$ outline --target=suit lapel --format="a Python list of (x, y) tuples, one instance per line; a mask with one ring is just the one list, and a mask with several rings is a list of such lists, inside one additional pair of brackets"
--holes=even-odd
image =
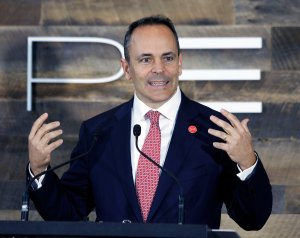
[(142, 218), (133, 180), (132, 173), (131, 159), (130, 148), (131, 120), (131, 116), (132, 100), (123, 107), (118, 111), (117, 111), (115, 115), (118, 120), (114, 128), (113, 133), (114, 148), (119, 148), (112, 151), (115, 165), (116, 171), (119, 177), (119, 180), (123, 187), (123, 191), (126, 196), (135, 216), (137, 221), (142, 222)]

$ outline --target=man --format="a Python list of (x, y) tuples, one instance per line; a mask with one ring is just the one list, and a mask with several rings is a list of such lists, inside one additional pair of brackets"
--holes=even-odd
[[(139, 222), (176, 223), (178, 215), (178, 188), (173, 179), (142, 157), (135, 147), (135, 137), (132, 132), (134, 125), (139, 124), (142, 128), (138, 146), (156, 159), (158, 163), (173, 174), (182, 186), (185, 200), (184, 223), (205, 224), (212, 228), (219, 228), (222, 204), (226, 204), (228, 214), (245, 230), (260, 229), (265, 223), (271, 213), (272, 201), (271, 185), (261, 162), (253, 148), (251, 135), (247, 126), (248, 118), (240, 121), (233, 115), (225, 110), (218, 113), (187, 98), (178, 88), (178, 79), (182, 71), (182, 57), (175, 28), (169, 19), (159, 16), (154, 16), (141, 19), (133, 23), (129, 27), (124, 39), (125, 59), (120, 59), (126, 79), (132, 81), (135, 91), (133, 99), (119, 106), (85, 121), (81, 126), (78, 144), (73, 151), (71, 158), (89, 151), (88, 155), (72, 163), (69, 169), (60, 179), (52, 172), (36, 181), (30, 195), (42, 217), (47, 220), (82, 220), (95, 208), (97, 221), (110, 222), (120, 222), (124, 221)], [(29, 135), (29, 152), (30, 168), (28, 172), (31, 176), (47, 169), (50, 163), (51, 152), (61, 145), (63, 141), (58, 138), (62, 133), (58, 122), (44, 123), (49, 115), (45, 113), (36, 120)], [(149, 142), (151, 136), (156, 139)], [(93, 146), (95, 136), (97, 140)]]

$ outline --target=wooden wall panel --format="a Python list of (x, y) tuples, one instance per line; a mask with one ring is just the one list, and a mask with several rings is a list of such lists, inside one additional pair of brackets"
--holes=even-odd
[(258, 139), (254, 141), (254, 145), (260, 156), (264, 164), (267, 168), (268, 175), (273, 185), (279, 185), (300, 186), (300, 174), (297, 172), (300, 168), (300, 163), (299, 156), (300, 150), (299, 145), (300, 141), (299, 138), (286, 138), (284, 139)]
[[(0, 97), (15, 98), (26, 98), (27, 60), (27, 36), (82, 36), (101, 37), (113, 39), (121, 43), (123, 40), (123, 36), (125, 31), (125, 27), (114, 27), (112, 30), (108, 27), (87, 27), (83, 28), (77, 27), (68, 27), (65, 29), (62, 27), (50, 27), (46, 28), (40, 27), (0, 27)], [(118, 52), (114, 52), (105, 57), (106, 61), (101, 61), (101, 57), (92, 52), (101, 53), (102, 49), (112, 49), (98, 44), (91, 46), (91, 44), (86, 44), (84, 50), (80, 45), (73, 55), (77, 57), (71, 62), (68, 57), (65, 61), (56, 59), (61, 56), (59, 50), (56, 54), (46, 49), (44, 51), (37, 49), (40, 54), (44, 55), (44, 61), (40, 60), (35, 67), (39, 69), (34, 71), (35, 76), (48, 76), (52, 77), (57, 76), (64, 76), (66, 75), (74, 77), (82, 76), (89, 77), (98, 77), (101, 72), (96, 64), (103, 65), (110, 65), (114, 61), (112, 71), (114, 74), (119, 67), (119, 56)], [(82, 59), (83, 53), (86, 49), (90, 56), (87, 60)], [(78, 67), (82, 62), (86, 62), (84, 67)], [(63, 65), (62, 67), (57, 65), (58, 61)], [(73, 44), (69, 44), (68, 47), (72, 47)], [(54, 60), (49, 63), (49, 59)], [(42, 44), (36, 47), (42, 47)]]
[(261, 24), (266, 25), (264, 24), (275, 25), (284, 25), (288, 26), (293, 25), (299, 25), (299, 14), (300, 2), (293, 0), (278, 0), (274, 1), (262, 0), (257, 1), (245, 0), (235, 0), (235, 12), (236, 24)]
[(0, 206), (0, 211), (3, 209), (19, 209), (19, 208), (21, 205), (20, 201), (22, 201), (22, 196), (19, 195), (22, 194), (22, 193), (25, 183), (20, 181), (0, 180), (0, 186), (1, 190), (0, 194), (2, 198), (2, 200)]
[[(274, 70), (300, 70), (300, 27), (273, 27), (272, 30), (272, 66)], [(300, 16), (299, 19), (300, 21)]]
[(273, 71), (269, 71), (267, 72), (263, 72), (261, 80), (255, 81), (238, 81), (234, 82), (226, 81), (212, 81), (196, 82), (196, 87), (195, 92), (193, 97), (198, 100), (206, 100), (210, 101), (223, 98), (228, 101), (233, 100), (244, 100), (261, 101), (264, 103), (271, 103), (283, 105), (281, 104), (286, 103), (293, 103), (297, 104), (300, 100), (300, 80), (299, 82), (300, 73), (295, 71), (294, 72), (288, 71), (275, 72)]
[(187, 1), (175, 0), (164, 0), (160, 1), (144, 0), (129, 0), (125, 1), (121, 0), (75, 0), (71, 1), (67, 0), (58, 1), (54, 0), (43, 1), (42, 12), (42, 24), (45, 25), (125, 25), (141, 17), (156, 14), (163, 14), (172, 18), (176, 24), (193, 24), (216, 25), (224, 25), (233, 24), (233, 0), (217, 0), (213, 1), (199, 0), (191, 0)]
[(0, 0), (0, 25), (38, 25), (40, 24), (41, 12), (41, 0), (9, 0), (11, 1), (4, 0)]
[(300, 229), (299, 231), (300, 223), (300, 214), (277, 215), (277, 214), (272, 215), (265, 225), (261, 230), (257, 231), (245, 231), (236, 224), (234, 222), (227, 214), (223, 214), (222, 217), (221, 227), (227, 229), (230, 227), (238, 232), (241, 238), (257, 238), (255, 237), (262, 238), (294, 238), (300, 236)]
[(183, 50), (183, 56), (184, 62), (183, 66), (190, 69), (194, 68), (205, 69), (230, 69), (234, 68), (270, 70), (270, 58), (271, 50), (270, 28), (266, 26), (258, 27), (238, 26), (234, 27), (224, 26), (178, 26), (177, 29), (180, 37), (262, 37), (263, 41), (263, 47), (260, 49), (241, 49), (215, 50), (217, 49), (209, 50)]

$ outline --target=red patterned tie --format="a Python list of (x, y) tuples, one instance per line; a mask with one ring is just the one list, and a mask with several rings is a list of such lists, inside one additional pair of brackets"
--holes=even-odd
[[(159, 178), (159, 169), (153, 164), (141, 155), (140, 156), (137, 169), (136, 180), (136, 188), (138, 197), (142, 212), (144, 223), (146, 221), (152, 202), (157, 186)], [(151, 123), (149, 131), (144, 143), (142, 150), (143, 152), (159, 164), (160, 162), (161, 135), (159, 125), (159, 119), (160, 113), (157, 111), (149, 111), (146, 115), (147, 118), (149, 118)]]

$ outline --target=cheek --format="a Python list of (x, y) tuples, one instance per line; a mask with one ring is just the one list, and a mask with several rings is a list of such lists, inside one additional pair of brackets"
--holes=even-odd
[(168, 75), (173, 76), (177, 76), (181, 75), (182, 71), (182, 69), (181, 65), (177, 63), (178, 64), (173, 64), (168, 67), (165, 68), (165, 73)]
[(129, 70), (129, 74), (130, 74), (132, 78), (141, 78), (145, 77), (145, 76), (147, 73), (147, 68), (145, 67), (133, 66), (135, 67), (131, 67)]

